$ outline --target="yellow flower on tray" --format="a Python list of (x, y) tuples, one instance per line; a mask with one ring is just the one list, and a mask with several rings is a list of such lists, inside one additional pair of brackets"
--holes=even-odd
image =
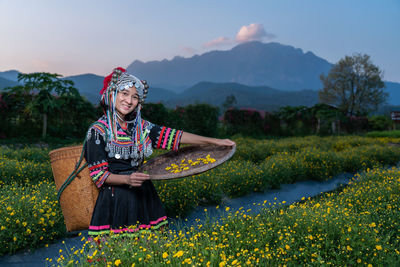
[(201, 163), (204, 165), (215, 162), (217, 161), (208, 154), (206, 157), (207, 158), (197, 158), (195, 162), (191, 159), (182, 159), (179, 165), (173, 163), (169, 166), (166, 167), (165, 170), (170, 172), (173, 173), (179, 173), (183, 171), (186, 171), (190, 169), (190, 166), (195, 166)]

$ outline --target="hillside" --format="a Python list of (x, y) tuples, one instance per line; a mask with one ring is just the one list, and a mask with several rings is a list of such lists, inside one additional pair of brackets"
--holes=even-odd
[(237, 83), (219, 83), (201, 82), (189, 88), (169, 101), (161, 101), (170, 107), (174, 107), (178, 105), (182, 106), (190, 104), (201, 103), (207, 103), (212, 105), (221, 107), (227, 96), (231, 95), (235, 96), (237, 103), (235, 106), (240, 107), (250, 107), (258, 109), (262, 109), (271, 111), (276, 110), (280, 107), (288, 105), (298, 106), (299, 105), (312, 106), (318, 102), (318, 91), (306, 90), (291, 92), (283, 91), (264, 86), (253, 87), (239, 84)]
[(18, 85), (18, 83), (14, 81), (12, 81), (2, 77), (0, 77), (0, 90), (7, 87), (12, 87)]

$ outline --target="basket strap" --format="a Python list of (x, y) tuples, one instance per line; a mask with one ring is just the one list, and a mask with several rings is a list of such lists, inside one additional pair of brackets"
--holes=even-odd
[(80, 169), (79, 167), (82, 162), (84, 153), (84, 148), (83, 150), (86, 141), (86, 137), (84, 143), (82, 150), (80, 158), (71, 174), (69, 176), (64, 182), (60, 188), (57, 193), (57, 199), (59, 202), (62, 193), (65, 189), (74, 179), (88, 164), (86, 162)]
[[(62, 193), (65, 189), (75, 178), (88, 164), (89, 163), (85, 163), (80, 169), (79, 167), (81, 164), (83, 160), (84, 154), (84, 150), (85, 144), (87, 140), (87, 137), (85, 137), (85, 139), (83, 143), (82, 150), (79, 160), (75, 166), (74, 170), (72, 172), (69, 176), (64, 182), (60, 188), (57, 193), (57, 200), (60, 201), (60, 198)], [(105, 132), (106, 130), (106, 126), (103, 124), (96, 121), (90, 127), (90, 128), (95, 125), (102, 127)], [(107, 140), (107, 135), (105, 135), (106, 137)]]

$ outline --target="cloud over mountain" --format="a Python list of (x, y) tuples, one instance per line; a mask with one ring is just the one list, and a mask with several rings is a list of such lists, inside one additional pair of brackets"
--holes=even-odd
[(215, 47), (220, 46), (233, 44), (233, 42), (230, 38), (221, 36), (215, 39), (204, 44), (203, 45), (204, 48)]
[(236, 36), (236, 41), (240, 43), (252, 41), (262, 41), (266, 39), (272, 39), (276, 37), (274, 34), (266, 32), (262, 24), (257, 23), (253, 23), (251, 24), (246, 26), (242, 26)]
[(257, 41), (261, 41), (270, 40), (276, 37), (274, 34), (266, 32), (262, 24), (256, 23), (251, 24), (242, 26), (237, 33), (235, 38), (231, 38), (223, 36), (217, 38), (203, 44), (203, 48), (212, 48), (224, 46), (230, 46), (235, 45), (246, 42)]

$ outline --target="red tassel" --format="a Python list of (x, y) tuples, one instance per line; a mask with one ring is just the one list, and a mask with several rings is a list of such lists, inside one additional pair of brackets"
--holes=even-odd
[(115, 68), (113, 72), (104, 78), (103, 83), (103, 87), (100, 92), (100, 95), (102, 95), (106, 90), (107, 89), (108, 85), (112, 78), (112, 75), (116, 69), (123, 71), (121, 72), (126, 72), (126, 70), (125, 69), (121, 67), (116, 67), (118, 68)]

